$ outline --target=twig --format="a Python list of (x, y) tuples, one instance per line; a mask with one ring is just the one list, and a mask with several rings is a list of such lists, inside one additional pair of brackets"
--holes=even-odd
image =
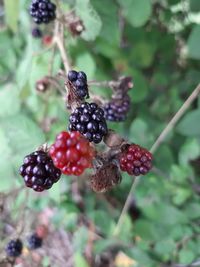
[(64, 47), (64, 36), (63, 25), (58, 21), (56, 21), (55, 30), (54, 41), (58, 48), (60, 52), (63, 63), (65, 70), (66, 73), (69, 73), (67, 72), (71, 69), (70, 65), (70, 62), (68, 58), (67, 54)]
[(179, 120), (184, 114), (190, 106), (195, 99), (196, 99), (200, 92), (200, 83), (194, 90), (192, 93), (184, 103), (182, 106), (171, 120), (166, 127), (161, 133), (159, 137), (158, 137), (156, 141), (153, 145), (151, 149), (151, 152), (154, 153), (160, 145), (165, 139), (169, 133), (173, 128)]
[[(184, 114), (190, 106), (195, 99), (196, 99), (200, 92), (200, 83), (194, 90), (192, 93), (184, 103), (168, 124), (161, 133), (153, 145), (150, 150), (152, 154), (153, 154), (165, 139), (169, 133), (173, 128), (179, 120)], [(116, 226), (113, 233), (114, 236), (118, 235), (119, 232), (123, 223), (125, 215), (127, 212), (128, 208), (130, 204), (131, 197), (134, 190), (139, 182), (139, 178), (141, 177), (137, 176), (139, 177), (134, 178), (131, 188), (129, 192), (123, 208)]]

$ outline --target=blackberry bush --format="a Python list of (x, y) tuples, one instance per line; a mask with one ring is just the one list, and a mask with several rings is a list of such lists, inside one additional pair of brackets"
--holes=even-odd
[(152, 155), (149, 151), (144, 148), (140, 147), (141, 146), (134, 144), (132, 144), (128, 146), (128, 147), (120, 156), (120, 167), (122, 171), (126, 171), (129, 175), (133, 175), (137, 176), (139, 175), (143, 175), (147, 174), (152, 167)]
[(76, 108), (74, 112), (70, 115), (70, 117), (69, 122), (70, 120), (69, 129), (71, 131), (78, 131), (86, 137), (90, 142), (99, 143), (101, 142), (103, 137), (107, 134), (107, 126), (106, 121), (104, 115), (104, 111), (95, 103), (90, 103), (84, 102), (80, 107)]
[(105, 116), (106, 120), (110, 121), (117, 122), (125, 121), (128, 113), (130, 109), (130, 99), (128, 95), (125, 96), (120, 99), (113, 99), (105, 104), (103, 107), (105, 114)]
[(88, 98), (89, 96), (87, 82), (87, 77), (85, 73), (81, 71), (79, 72), (74, 71), (76, 70), (72, 70), (68, 72), (68, 79), (73, 85), (76, 90), (76, 93), (81, 100), (85, 99), (83, 98)]
[(12, 257), (17, 257), (21, 255), (23, 247), (23, 245), (20, 239), (14, 239), (16, 240), (11, 240), (7, 245), (5, 249), (7, 256)]
[(30, 14), (33, 18), (34, 22), (38, 24), (44, 23), (48, 23), (52, 21), (56, 18), (56, 5), (49, 0), (32, 0), (30, 7)]
[(21, 175), (24, 179), (24, 181), (27, 187), (29, 187), (38, 192), (40, 192), (44, 190), (50, 189), (54, 183), (56, 183), (60, 178), (61, 174), (60, 170), (55, 167), (52, 160), (46, 152), (40, 150), (35, 152), (34, 152), (24, 158), (24, 162), (19, 171)]
[(28, 237), (27, 242), (28, 240), (28, 248), (31, 250), (37, 249), (41, 247), (42, 247), (42, 245), (43, 241), (41, 237), (40, 237), (35, 233), (33, 234), (32, 235)]
[(77, 132), (72, 132), (70, 133), (66, 132), (62, 132), (57, 136), (54, 144), (50, 147), (50, 152), (49, 150), (50, 155), (54, 162), (55, 166), (61, 170), (63, 174), (70, 175), (74, 175), (78, 176), (82, 174), (86, 168), (92, 167), (91, 166), (91, 165), (94, 155), (94, 150), (93, 148), (86, 138), (83, 137), (80, 133), (76, 131)]

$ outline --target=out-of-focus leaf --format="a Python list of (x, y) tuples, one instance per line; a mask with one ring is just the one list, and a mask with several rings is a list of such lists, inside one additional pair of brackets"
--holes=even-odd
[(147, 22), (151, 15), (152, 10), (151, 1), (147, 0), (125, 0), (127, 1), (122, 0), (118, 0), (118, 1), (122, 8), (124, 15), (131, 24), (132, 26), (136, 27), (140, 27), (144, 25)]
[(90, 41), (95, 40), (95, 39), (98, 35), (101, 29), (102, 25), (101, 19), (100, 18), (98, 14), (91, 4), (89, 0), (76, 0), (76, 4), (75, 7), (77, 15), (82, 19), (85, 27), (85, 29), (82, 34), (82, 36), (85, 40)]
[(200, 51), (199, 47), (200, 39), (200, 25), (195, 25), (197, 26), (194, 26), (192, 31), (190, 35), (187, 43), (188, 49), (188, 55), (190, 58), (199, 60), (200, 58)]
[(200, 1), (198, 0), (190, 0), (190, 8), (192, 12), (199, 12), (200, 10)]
[(12, 84), (7, 84), (4, 88), (0, 90), (0, 117), (4, 118), (4, 117), (16, 114), (19, 111), (20, 107), (20, 102), (18, 90), (16, 85)]
[(177, 129), (180, 134), (187, 136), (200, 136), (200, 122), (199, 124), (200, 116), (200, 110), (194, 110), (196, 111), (192, 111), (185, 115), (185, 116), (179, 124), (178, 123)]
[(148, 93), (148, 85), (146, 81), (144, 76), (143, 76), (141, 72), (134, 70), (132, 73), (133, 78), (134, 86), (130, 91), (130, 96), (132, 101), (138, 103), (136, 102), (140, 102), (145, 99)]
[(86, 260), (85, 259), (80, 253), (76, 252), (74, 256), (74, 259), (75, 267), (81, 267), (79, 266), (84, 267), (89, 267), (89, 266)]
[(181, 147), (179, 154), (179, 160), (181, 164), (185, 164), (186, 165), (189, 161), (194, 159), (198, 157), (200, 154), (200, 143), (196, 140), (198, 139), (188, 139), (185, 144)]
[(95, 71), (96, 67), (95, 62), (92, 56), (88, 53), (85, 53), (78, 56), (77, 61), (77, 67), (79, 70), (83, 70), (87, 73), (88, 79), (92, 79), (94, 76)]
[(191, 251), (186, 248), (185, 248), (181, 249), (181, 250), (179, 254), (180, 263), (189, 265), (190, 264), (191, 264), (194, 259), (195, 261), (195, 254)]
[(4, 0), (5, 9), (6, 19), (7, 24), (12, 30), (12, 31), (16, 32), (17, 30), (17, 24), (19, 16), (19, 0)]

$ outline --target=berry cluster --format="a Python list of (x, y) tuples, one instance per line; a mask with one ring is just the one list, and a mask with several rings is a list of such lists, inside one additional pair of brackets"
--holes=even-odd
[(23, 247), (23, 245), (20, 239), (14, 239), (16, 240), (11, 240), (7, 245), (5, 249), (6, 251), (7, 256), (12, 257), (17, 257), (21, 255)]
[(148, 172), (152, 167), (152, 155), (149, 151), (144, 148), (140, 147), (141, 146), (134, 144), (132, 144), (128, 146), (128, 147), (120, 156), (120, 167), (122, 171), (126, 171), (129, 175), (133, 175), (137, 176), (140, 175), (144, 175), (148, 173)]
[(88, 90), (87, 81), (87, 77), (85, 73), (83, 71), (77, 72), (74, 70), (70, 70), (68, 73), (68, 80), (72, 83), (74, 88), (75, 88), (77, 96), (82, 100), (89, 97)]
[(130, 99), (128, 95), (125, 95), (125, 97), (123, 97), (120, 99), (111, 99), (111, 101), (107, 102), (103, 107), (105, 114), (105, 116), (106, 120), (116, 122), (125, 121), (130, 108)]
[(104, 117), (104, 111), (95, 103), (90, 103), (84, 102), (80, 107), (76, 108), (74, 112), (70, 115), (70, 119), (69, 130), (72, 131), (78, 131), (86, 137), (90, 142), (99, 143), (100, 143), (102, 139), (107, 133), (107, 126), (106, 121)]
[(44, 190), (50, 189), (54, 183), (56, 183), (60, 178), (61, 174), (60, 170), (55, 167), (52, 160), (48, 155), (46, 152), (40, 150), (35, 152), (34, 152), (24, 158), (24, 162), (22, 166), (20, 168), (20, 173), (24, 179), (26, 186), (31, 188), (38, 192), (40, 192)]
[(42, 31), (37, 27), (36, 27), (32, 29), (32, 36), (35, 38), (41, 38), (42, 36)]
[(35, 23), (39, 24), (44, 23), (48, 23), (56, 18), (56, 14), (55, 13), (56, 9), (56, 5), (49, 0), (32, 0), (32, 2), (30, 8), (30, 14), (33, 18)]
[(75, 131), (76, 132), (61, 132), (56, 138), (55, 142), (50, 148), (49, 154), (53, 160), (55, 166), (61, 170), (63, 174), (68, 175), (74, 175), (78, 176), (82, 174), (86, 168), (87, 168), (91, 167), (91, 163), (94, 155), (94, 151), (93, 148), (85, 137), (82, 136), (79, 132)]
[(40, 237), (35, 233), (32, 234), (32, 235), (28, 237), (27, 242), (28, 240), (28, 248), (31, 250), (37, 249), (41, 247), (42, 247), (42, 245), (43, 241), (41, 237)]

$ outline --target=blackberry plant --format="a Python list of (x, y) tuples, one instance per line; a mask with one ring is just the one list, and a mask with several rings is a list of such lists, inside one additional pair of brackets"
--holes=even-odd
[(56, 18), (56, 5), (49, 0), (32, 0), (30, 7), (30, 14), (33, 18), (34, 22), (37, 24), (45, 23), (46, 24), (52, 21)]

